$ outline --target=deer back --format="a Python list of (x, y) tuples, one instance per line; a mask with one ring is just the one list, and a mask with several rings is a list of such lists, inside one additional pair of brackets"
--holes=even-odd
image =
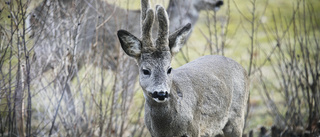
[(246, 90), (247, 84), (247, 79), (245, 70), (237, 63), (231, 59), (221, 56), (210, 56), (205, 56), (186, 64), (178, 68), (173, 71), (173, 88), (178, 96), (181, 106), (176, 108), (183, 109), (179, 112), (184, 113), (184, 108), (188, 108), (195, 113), (194, 117), (198, 117), (199, 121), (198, 122), (203, 126), (199, 127), (201, 133), (207, 133), (210, 135), (221, 132), (223, 128), (226, 124), (231, 113), (234, 114), (241, 115), (241, 111), (233, 112), (231, 111), (244, 107), (246, 102), (243, 102), (248, 95)]

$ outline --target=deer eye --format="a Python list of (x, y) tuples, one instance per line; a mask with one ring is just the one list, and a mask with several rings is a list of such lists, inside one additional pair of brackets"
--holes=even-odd
[(167, 74), (171, 74), (172, 68), (171, 67), (167, 70)]
[(146, 69), (142, 69), (144, 75), (150, 75), (152, 73), (150, 71)]

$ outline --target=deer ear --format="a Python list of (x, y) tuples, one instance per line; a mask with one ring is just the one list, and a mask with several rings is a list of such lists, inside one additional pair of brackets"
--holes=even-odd
[(142, 45), (140, 40), (136, 37), (127, 31), (123, 30), (119, 30), (117, 34), (122, 48), (124, 50), (126, 54), (132, 57), (139, 57), (141, 53), (141, 45)]
[(191, 30), (191, 25), (189, 22), (188, 24), (181, 28), (176, 31), (169, 36), (169, 46), (171, 51), (171, 55), (172, 53), (173, 55), (179, 52), (180, 48), (181, 49), (185, 42), (187, 38), (189, 33)]

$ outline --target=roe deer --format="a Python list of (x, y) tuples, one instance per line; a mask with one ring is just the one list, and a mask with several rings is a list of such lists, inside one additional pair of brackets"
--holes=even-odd
[(123, 30), (119, 30), (117, 34), (122, 48), (127, 55), (136, 59), (139, 67), (139, 81), (142, 88), (145, 99), (145, 124), (153, 137), (158, 137), (187, 136), (191, 137), (206, 136), (215, 136), (220, 135), (224, 136), (237, 137), (241, 137), (244, 124), (244, 115), (248, 98), (248, 82), (246, 72), (241, 65), (231, 59), (221, 56), (215, 56), (209, 55), (201, 57), (176, 69), (172, 69), (170, 65), (173, 55), (177, 53), (183, 45), (187, 36), (191, 29), (191, 25), (189, 24), (169, 35), (169, 22), (167, 14), (163, 7), (159, 6), (156, 7), (156, 14), (158, 18), (159, 26), (158, 35), (155, 41), (152, 40), (151, 32), (154, 19), (154, 14), (153, 10), (149, 8), (148, 0), (142, 0), (141, 3), (142, 12), (141, 19), (142, 28), (141, 39), (139, 39), (127, 31)]
[[(128, 28), (130, 32), (136, 35), (140, 33), (139, 22), (140, 10), (127, 10), (108, 3), (102, 0), (91, 1), (83, 0), (45, 0), (33, 11), (30, 17), (30, 22), (34, 36), (35, 45), (34, 49), (35, 53), (32, 61), (31, 72), (31, 79), (51, 69), (57, 72), (55, 80), (56, 87), (66, 87), (58, 89), (62, 91), (65, 89), (70, 108), (75, 113), (72, 94), (71, 89), (69, 85), (70, 81), (81, 68), (86, 64), (93, 64), (96, 66), (101, 66), (106, 69), (116, 70), (120, 63), (131, 67), (123, 67), (117, 75), (123, 75), (123, 80), (118, 82), (118, 87), (123, 88), (128, 87), (122, 91), (126, 91), (130, 97), (134, 92), (134, 87), (138, 74), (138, 69), (133, 59), (119, 59), (119, 54), (118, 50), (116, 33), (118, 29), (124, 29)], [(170, 19), (173, 23), (169, 26), (173, 30), (188, 22), (195, 24), (198, 19), (201, 10), (216, 10), (223, 4), (223, 0), (170, 0), (168, 7), (168, 11), (170, 14)], [(133, 71), (137, 73), (127, 74)], [(117, 89), (116, 91), (121, 91)]]

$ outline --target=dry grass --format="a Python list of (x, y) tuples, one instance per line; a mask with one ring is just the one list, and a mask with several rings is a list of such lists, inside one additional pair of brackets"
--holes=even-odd
[[(251, 0), (240, 1), (226, 0), (224, 6), (217, 13), (211, 12), (202, 12), (198, 22), (184, 49), (175, 58), (173, 64), (175, 68), (200, 56), (207, 54), (222, 54), (235, 60), (248, 70), (251, 80), (250, 93), (250, 108), (248, 112), (246, 131), (257, 128), (261, 125), (270, 126), (275, 124), (295, 130), (298, 126), (310, 132), (310, 118), (319, 119), (319, 95), (312, 92), (314, 90), (319, 90), (319, 27), (320, 2), (316, 0), (279, 1), (275, 0), (265, 0), (261, 1)], [(6, 1), (0, 1), (0, 64), (1, 68), (0, 73), (0, 136), (21, 136), (28, 135), (45, 136), (49, 135), (60, 136), (148, 136), (148, 132), (143, 123), (143, 105), (144, 99), (138, 84), (129, 90), (125, 86), (127, 73), (122, 73), (128, 66), (127, 59), (121, 52), (117, 53), (120, 57), (116, 59), (116, 70), (105, 70), (99, 65), (87, 63), (78, 71), (76, 63), (72, 61), (72, 56), (66, 56), (56, 69), (49, 70), (31, 80), (35, 40), (31, 37), (31, 30), (27, 26), (26, 17), (31, 17), (30, 11), (41, 4), (34, 1), (17, 0), (10, 3)], [(124, 0), (118, 1), (108, 0), (109, 3), (114, 3), (122, 8), (139, 9), (139, 0), (129, 1)], [(153, 0), (151, 4), (161, 3), (166, 6), (169, 0)], [(72, 100), (74, 108), (70, 107), (70, 100)], [(311, 108), (315, 115), (310, 114)], [(71, 92), (67, 92), (70, 86)], [(297, 65), (290, 68), (292, 64)], [(71, 71), (75, 68), (76, 72)], [(301, 122), (297, 124), (293, 122)]]

